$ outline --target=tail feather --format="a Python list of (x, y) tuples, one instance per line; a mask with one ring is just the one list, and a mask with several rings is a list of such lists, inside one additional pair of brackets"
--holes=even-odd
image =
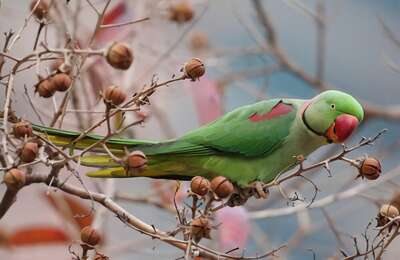
[[(178, 143), (171, 141), (160, 143), (131, 139), (121, 139), (113, 138), (106, 141), (108, 149), (116, 156), (122, 158), (125, 154), (125, 148), (130, 149), (134, 148), (143, 151), (146, 155), (148, 159), (148, 165), (143, 171), (128, 171), (106, 153), (103, 147), (99, 145), (90, 150), (92, 152), (100, 152), (103, 154), (90, 154), (80, 157), (79, 163), (83, 166), (101, 168), (85, 174), (90, 177), (103, 178), (145, 177), (180, 180), (190, 180), (195, 174), (199, 172), (198, 168), (193, 165), (193, 162), (184, 152), (188, 145), (184, 143)], [(104, 138), (105, 137), (99, 135), (89, 134), (75, 143), (74, 141), (82, 134), (78, 132), (60, 130), (33, 124), (33, 128), (36, 132), (41, 134), (55, 145), (63, 147), (69, 147), (75, 149), (82, 150)]]
[(189, 180), (193, 177), (189, 175), (183, 175), (163, 172), (155, 174), (155, 172), (147, 170), (139, 174), (127, 174), (126, 170), (122, 167), (115, 167), (111, 168), (106, 168), (86, 173), (87, 177), (102, 178), (121, 178), (142, 177), (146, 177), (158, 179), (184, 180)]
[[(109, 138), (106, 142), (108, 149), (115, 155), (121, 158), (125, 155), (125, 149), (131, 150), (136, 149), (140, 150), (145, 153), (148, 159), (148, 167), (141, 171), (128, 171), (121, 165), (113, 160), (106, 152), (100, 144), (92, 148), (89, 152), (99, 152), (102, 154), (88, 154), (81, 157), (79, 163), (84, 166), (101, 168), (87, 173), (88, 177), (107, 178), (144, 177), (181, 180), (189, 180), (196, 175), (202, 175), (206, 176), (210, 173), (204, 171), (198, 158), (211, 152), (204, 147), (181, 141), (172, 140), (164, 142), (156, 142), (132, 139)], [(60, 130), (35, 124), (31, 124), (35, 133), (47, 139), (55, 145), (59, 147), (82, 150), (105, 138), (103, 136), (92, 134), (88, 134), (76, 141), (81, 135), (80, 132)]]
[(205, 176), (209, 173), (203, 170), (195, 160), (187, 158), (183, 158), (160, 155), (152, 155), (148, 156), (148, 164), (143, 170), (133, 170), (135, 169), (127, 170), (121, 165), (113, 161), (113, 159), (107, 155), (91, 155), (89, 156), (83, 156), (81, 160), (82, 165), (94, 167), (100, 167), (100, 169), (86, 173), (86, 176), (100, 178), (115, 178), (138, 177), (147, 177), (161, 179), (190, 180), (192, 177), (200, 174)]
[[(42, 134), (44, 138), (46, 138), (54, 144), (58, 146), (69, 147), (75, 149), (82, 150), (105, 138), (104, 136), (93, 134), (88, 134), (83, 137), (77, 141), (76, 140), (81, 136), (81, 132), (69, 131), (61, 130), (43, 126), (34, 124), (33, 123), (32, 127), (35, 132)], [(113, 152), (118, 154), (124, 152), (124, 148), (129, 148), (137, 146), (147, 146), (152, 145), (157, 143), (155, 142), (141, 140), (131, 139), (109, 138), (106, 142), (108, 148)], [(99, 144), (90, 151), (105, 152), (104, 148)]]
[(174, 171), (172, 166), (168, 169), (162, 169), (158, 171), (159, 167), (154, 167), (150, 166), (144, 170), (138, 171), (132, 170), (128, 171), (123, 166), (116, 167), (104, 168), (93, 171), (88, 172), (85, 174), (89, 177), (100, 178), (123, 178), (140, 177), (144, 177), (160, 179), (185, 180), (190, 180), (194, 175), (190, 174), (180, 169), (183, 167), (179, 166)]
[(85, 174), (90, 177), (103, 178), (121, 178), (128, 177), (124, 168), (120, 166), (121, 167), (116, 167), (106, 168), (90, 172), (89, 172)]
[(110, 156), (106, 155), (83, 155), (85, 156), (81, 156), (80, 159), (79, 163), (82, 165), (89, 167), (95, 167), (100, 168), (109, 167), (113, 167), (120, 166), (120, 164), (119, 164), (113, 160)]

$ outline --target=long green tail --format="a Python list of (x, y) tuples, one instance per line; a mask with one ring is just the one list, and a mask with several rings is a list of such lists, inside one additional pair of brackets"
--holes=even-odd
[[(53, 143), (58, 146), (63, 146), (72, 148), (80, 150), (84, 149), (100, 140), (104, 139), (104, 136), (93, 134), (88, 134), (81, 138), (77, 142), (73, 142), (81, 136), (81, 133), (73, 131), (67, 131), (39, 125), (35, 124), (32, 124), (32, 128), (37, 132), (44, 134), (47, 139)], [(129, 148), (130, 147), (141, 145), (147, 145), (156, 144), (156, 142), (138, 140), (134, 139), (111, 138), (106, 141), (107, 146), (111, 149), (114, 149), (118, 151), (122, 151), (125, 147)], [(95, 150), (105, 151), (101, 146), (101, 145), (96, 145)]]
[[(148, 165), (146, 169), (140, 172), (132, 174), (127, 172), (123, 167), (111, 158), (100, 144), (93, 147), (90, 151), (95, 153), (85, 155), (80, 157), (80, 164), (85, 166), (101, 168), (101, 169), (86, 174), (90, 177), (109, 178), (140, 177), (147, 177), (169, 179), (178, 179), (185, 180), (189, 179), (198, 172), (197, 161), (187, 157), (181, 149), (185, 147), (185, 143), (173, 140), (165, 142), (156, 142), (132, 139), (109, 138), (106, 142), (107, 148), (116, 156), (121, 157), (125, 156), (126, 150), (140, 150), (146, 154), (148, 161)], [(34, 124), (32, 124), (34, 131), (50, 141), (57, 146), (72, 150), (83, 150), (101, 140), (105, 137), (93, 134), (88, 134), (82, 138), (79, 132), (61, 130)]]

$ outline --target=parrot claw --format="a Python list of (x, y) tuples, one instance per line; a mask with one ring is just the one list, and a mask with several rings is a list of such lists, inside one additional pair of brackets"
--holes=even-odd
[(264, 183), (259, 181), (257, 181), (251, 184), (251, 188), (253, 189), (253, 196), (257, 198), (258, 199), (262, 198), (263, 199), (267, 199), (267, 198), (269, 194), (269, 190), (264, 188)]
[(269, 193), (268, 189), (264, 188), (264, 183), (259, 181), (257, 181), (246, 187), (242, 187), (236, 186), (236, 191), (230, 198), (228, 202), (228, 206), (233, 207), (243, 205), (246, 203), (249, 198), (253, 196), (258, 199), (262, 198), (267, 200)]
[(228, 206), (230, 207), (234, 207), (244, 205), (247, 201), (249, 197), (245, 196), (245, 194), (238, 192), (240, 193), (234, 193), (229, 199), (227, 203)]

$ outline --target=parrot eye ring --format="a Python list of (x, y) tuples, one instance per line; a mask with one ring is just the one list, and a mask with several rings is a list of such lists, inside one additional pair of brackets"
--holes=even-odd
[(333, 111), (335, 108), (335, 104), (331, 104), (330, 106)]

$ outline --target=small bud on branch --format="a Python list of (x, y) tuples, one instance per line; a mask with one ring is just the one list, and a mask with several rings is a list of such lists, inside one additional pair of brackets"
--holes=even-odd
[(117, 69), (125, 70), (129, 69), (132, 63), (134, 58), (132, 50), (126, 45), (127, 44), (117, 42), (112, 45), (108, 50), (106, 54), (106, 58), (108, 63), (113, 67)]
[(234, 186), (233, 185), (226, 177), (222, 176), (217, 176), (211, 180), (211, 189), (215, 194), (218, 198), (223, 199), (228, 197), (232, 194), (234, 190)]
[(114, 85), (107, 87), (105, 91), (104, 92), (104, 97), (105, 101), (117, 106), (121, 104), (126, 100), (127, 96), (125, 92), (124, 92), (122, 88)]
[(97, 230), (96, 230), (90, 226), (85, 226), (81, 231), (81, 240), (82, 242), (91, 246), (95, 246), (96, 245), (100, 242), (101, 238), (101, 237)]
[(16, 123), (13, 127), (13, 133), (16, 138), (20, 138), (31, 137), (33, 133), (33, 131), (30, 123), (25, 121), (23, 121)]
[(192, 178), (190, 187), (192, 192), (200, 196), (204, 196), (209, 192), (211, 188), (210, 181), (205, 178), (201, 176), (196, 176)]
[(23, 187), (26, 181), (26, 176), (24, 172), (16, 168), (14, 168), (5, 173), (5, 174), (3, 178), (3, 182), (6, 184), (7, 188), (11, 190), (16, 191)]
[(20, 152), (20, 158), (22, 162), (24, 162), (29, 163), (34, 161), (38, 154), (39, 147), (37, 142), (28, 142), (24, 144)]

